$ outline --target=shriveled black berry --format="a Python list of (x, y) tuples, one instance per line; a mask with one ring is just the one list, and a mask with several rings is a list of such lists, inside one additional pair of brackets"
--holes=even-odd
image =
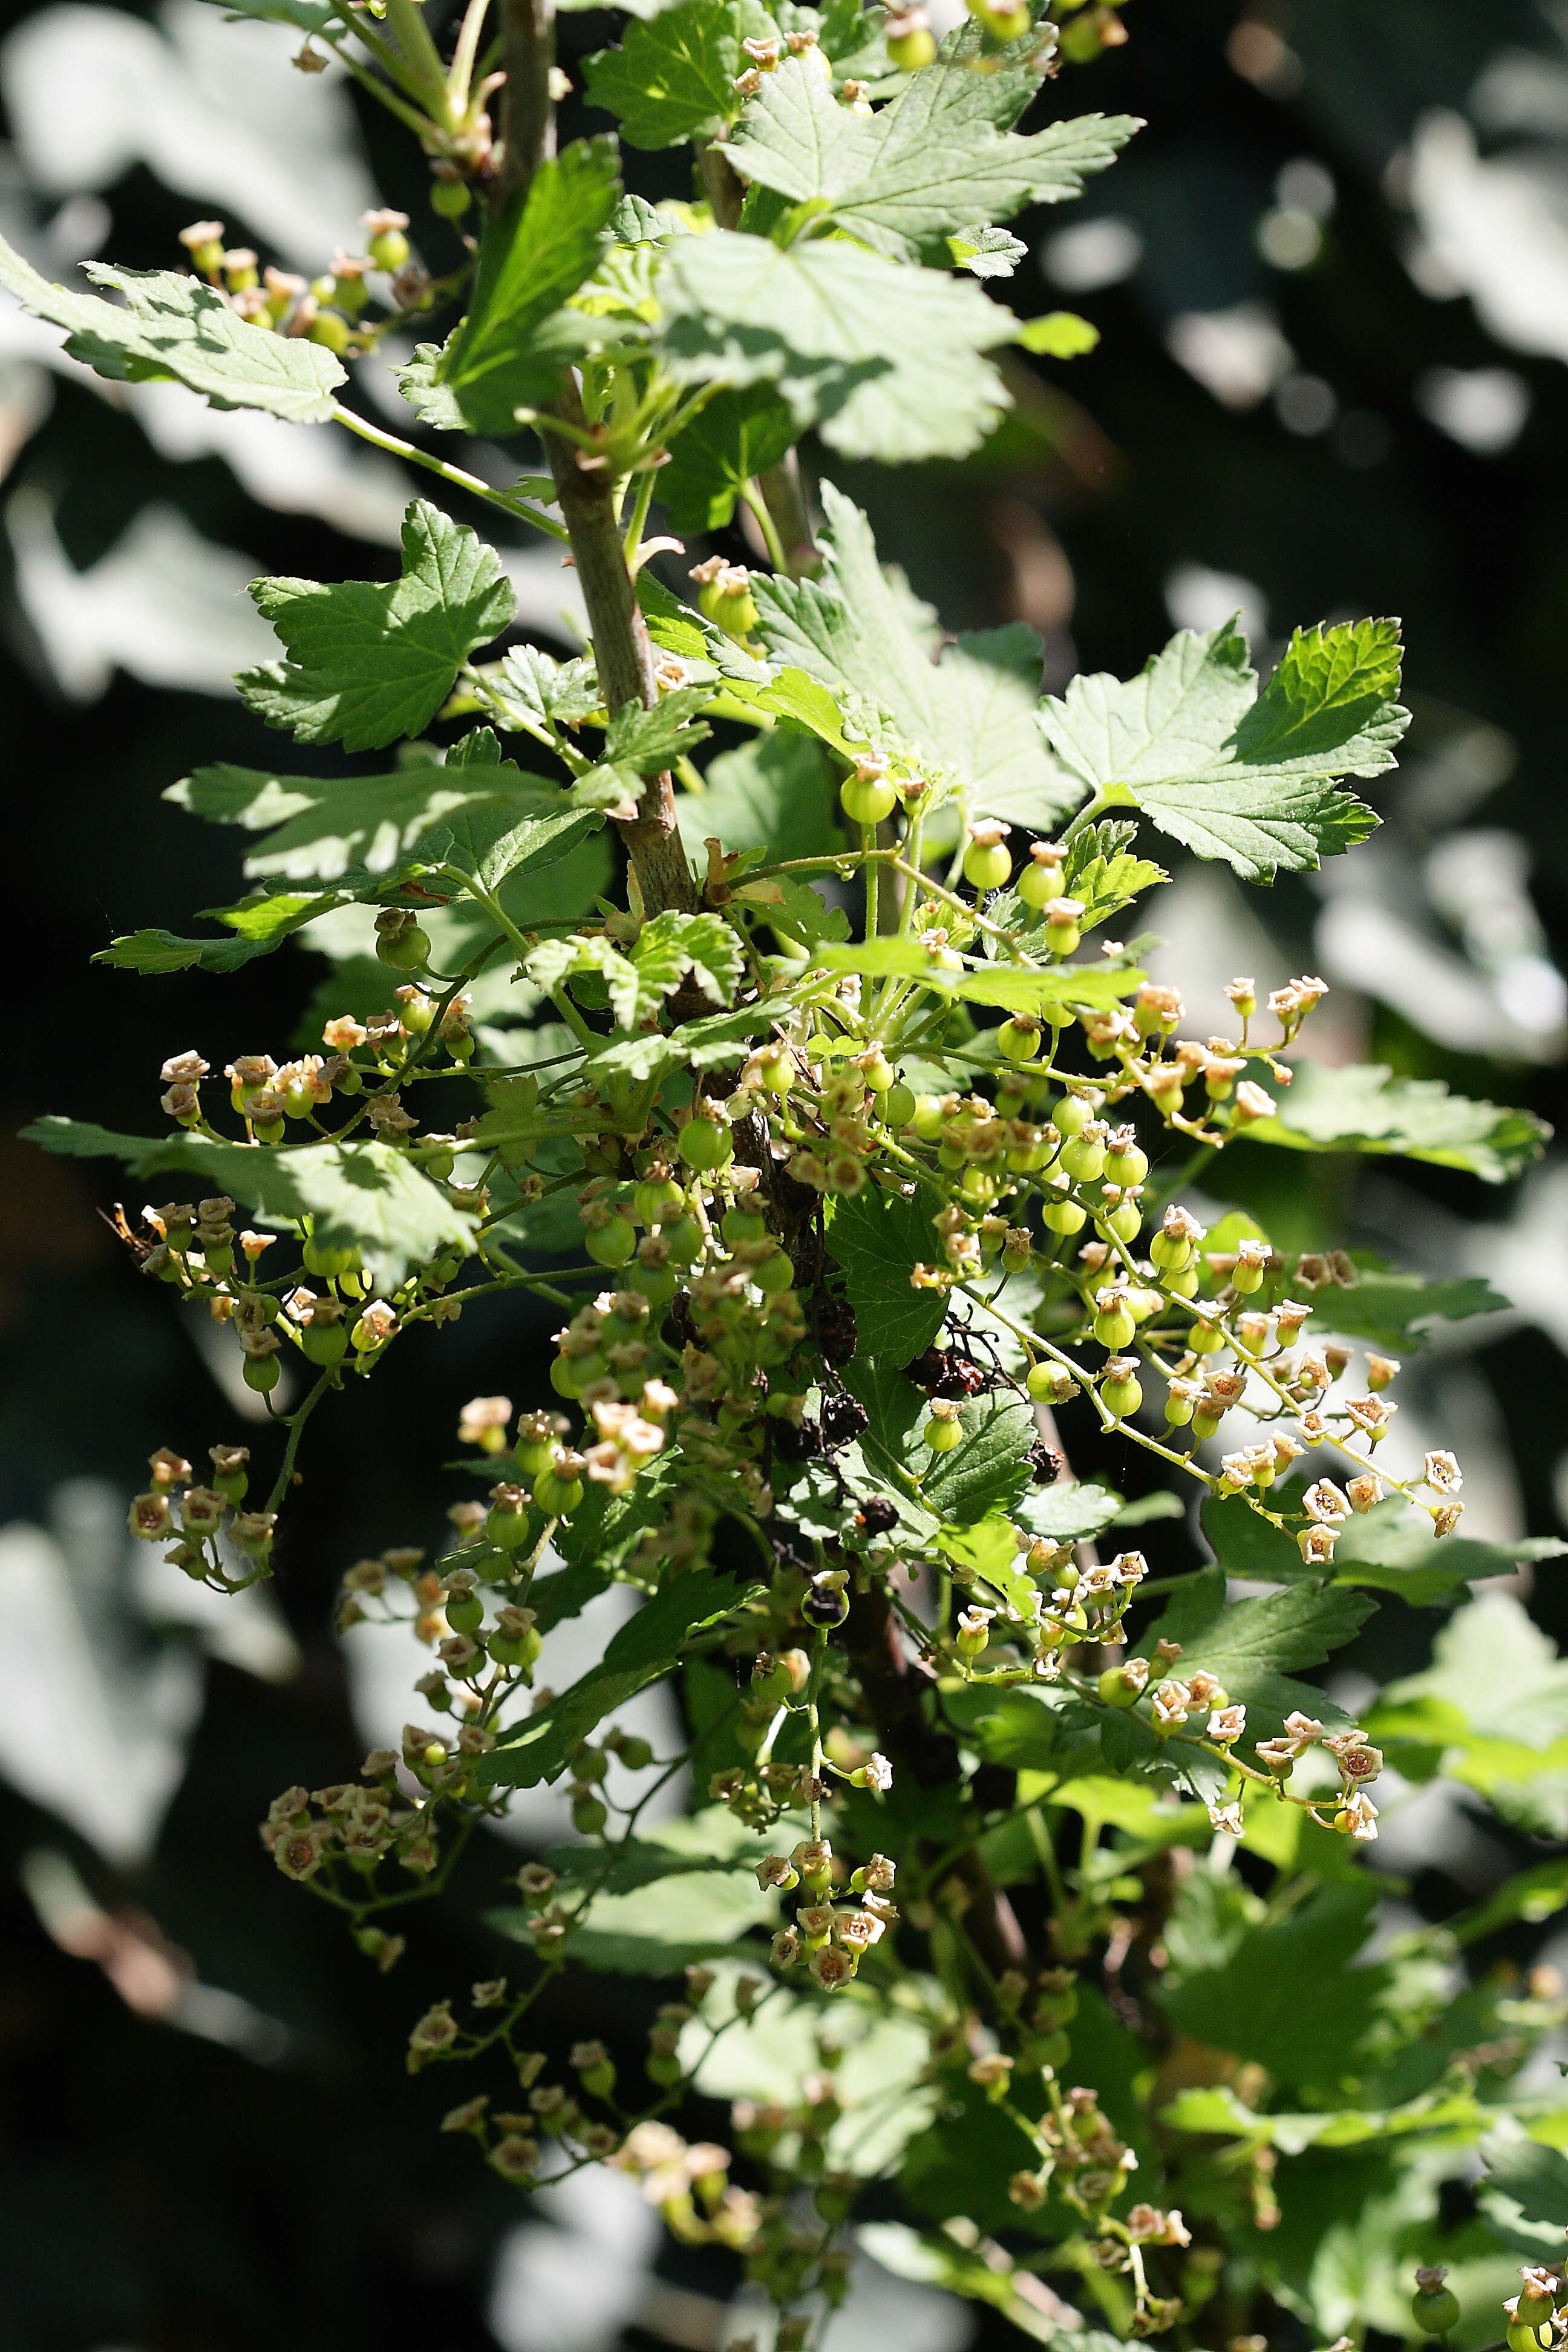
[(823, 1452), (823, 1432), (817, 1421), (805, 1416), (798, 1425), (782, 1419), (773, 1426), (773, 1443), (776, 1453), (785, 1460), (800, 1462), (814, 1459)]
[(1036, 1442), (1029, 1450), (1028, 1456), (1033, 1481), (1037, 1486), (1047, 1486), (1055, 1482), (1061, 1471), (1062, 1459), (1061, 1455), (1042, 1440)]
[(948, 1376), (950, 1361), (948, 1351), (933, 1344), (903, 1369), (903, 1376), (928, 1395), (942, 1393), (942, 1384)]
[(858, 1331), (854, 1311), (847, 1301), (829, 1296), (819, 1296), (816, 1305), (816, 1337), (825, 1361), (831, 1367), (840, 1366), (854, 1356), (858, 1343)]
[(866, 1533), (875, 1535), (890, 1531), (899, 1523), (897, 1507), (891, 1499), (884, 1496), (872, 1496), (862, 1501), (857, 1516), (860, 1526)]
[(838, 1448), (858, 1437), (868, 1427), (868, 1415), (865, 1408), (851, 1396), (839, 1392), (825, 1398), (821, 1413), (821, 1431), (824, 1441), (830, 1448)]

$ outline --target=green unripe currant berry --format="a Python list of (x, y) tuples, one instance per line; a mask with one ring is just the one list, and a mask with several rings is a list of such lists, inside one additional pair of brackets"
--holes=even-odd
[(965, 1198), (976, 1205), (986, 1206), (996, 1198), (1000, 1186), (997, 1177), (977, 1165), (970, 1164), (964, 1168), (958, 1188)]
[(964, 853), (963, 870), (964, 877), (978, 892), (984, 893), (1004, 887), (1011, 876), (1012, 859), (1003, 841), (993, 842), (972, 841)]
[(795, 1278), (795, 1267), (786, 1252), (781, 1248), (752, 1271), (751, 1279), (764, 1295), (773, 1297), (780, 1297), (793, 1287)]
[(1105, 1704), (1121, 1708), (1132, 1707), (1140, 1695), (1135, 1681), (1130, 1680), (1121, 1666), (1113, 1666), (1104, 1671), (1099, 1677), (1098, 1688), (1100, 1696)]
[(681, 1216), (686, 1211), (686, 1196), (682, 1188), (672, 1179), (642, 1180), (634, 1190), (634, 1207), (637, 1217), (646, 1226), (654, 1227)]
[(1142, 1389), (1137, 1379), (1130, 1376), (1123, 1379), (1101, 1381), (1100, 1394), (1108, 1411), (1119, 1419), (1128, 1418), (1139, 1410), (1142, 1402)]
[(689, 1166), (700, 1171), (711, 1171), (727, 1163), (732, 1157), (733, 1147), (729, 1129), (714, 1119), (700, 1115), (689, 1118), (680, 1130), (677, 1144), (681, 1157)]
[(1078, 920), (1058, 915), (1047, 917), (1047, 946), (1049, 952), (1059, 957), (1065, 957), (1074, 952), (1080, 943), (1081, 930)]
[(1255, 1292), (1262, 1286), (1266, 1270), (1262, 1265), (1238, 1261), (1231, 1276), (1233, 1286), (1237, 1292), (1244, 1295)]
[(490, 1658), (497, 1664), (510, 1668), (531, 1667), (536, 1663), (542, 1647), (542, 1637), (531, 1627), (526, 1633), (510, 1637), (496, 1631), (488, 1637), (486, 1646)]
[(1165, 1286), (1172, 1295), (1189, 1299), (1196, 1296), (1200, 1286), (1200, 1276), (1196, 1265), (1191, 1265), (1164, 1276)]
[(700, 1255), (703, 1244), (702, 1230), (694, 1217), (686, 1216), (662, 1228), (662, 1236), (668, 1249), (670, 1262), (678, 1267), (689, 1267)]
[(551, 1384), (556, 1393), (569, 1400), (574, 1400), (580, 1393), (581, 1382), (574, 1360), (558, 1353), (552, 1360), (549, 1374)]
[(1194, 1354), (1204, 1355), (1218, 1352), (1226, 1344), (1225, 1334), (1221, 1328), (1205, 1321), (1194, 1319), (1188, 1334), (1188, 1348)]
[(1053, 899), (1062, 895), (1063, 875), (1060, 863), (1037, 859), (1032, 854), (1017, 878), (1016, 887), (1023, 902), (1036, 911), (1041, 910)]
[(369, 241), (368, 257), (377, 269), (393, 275), (404, 267), (410, 257), (411, 249), (406, 236), (401, 229), (388, 228), (381, 231)]
[(955, 1450), (963, 1442), (963, 1431), (957, 1417), (939, 1418), (932, 1416), (924, 1423), (921, 1433), (927, 1444), (933, 1453), (943, 1454)]
[(243, 1364), (243, 1378), (247, 1387), (261, 1394), (268, 1393), (277, 1387), (281, 1374), (281, 1365), (276, 1353), (258, 1357), (246, 1356)]
[(1052, 1121), (1060, 1136), (1069, 1139), (1077, 1136), (1094, 1115), (1091, 1108), (1080, 1096), (1069, 1093), (1064, 1096), (1051, 1112)]
[[(651, 2083), (660, 2087), (672, 2086), (681, 2079), (681, 2062), (675, 2053), (653, 2053), (644, 2061), (644, 2070)], [(602, 1816), (605, 1811), (601, 1804), (597, 1809)], [(574, 1807), (574, 1819), (575, 1822), (577, 1808)]]
[(930, 1141), (936, 1139), (946, 1121), (942, 1097), (931, 1094), (921, 1094), (915, 1097), (915, 1108), (910, 1123), (920, 1139)]
[(1094, 1338), (1102, 1345), (1114, 1350), (1123, 1349), (1132, 1342), (1136, 1328), (1133, 1318), (1124, 1307), (1119, 1307), (1097, 1313), (1093, 1321)]
[(431, 208), (441, 217), (452, 220), (459, 219), (468, 210), (471, 202), (471, 193), (467, 184), (461, 180), (442, 180), (435, 181), (430, 192)]
[(890, 63), (900, 71), (910, 72), (921, 69), (933, 62), (938, 53), (936, 40), (929, 26), (921, 25), (905, 33), (889, 36), (887, 40), (887, 51)]
[(1063, 1370), (1049, 1363), (1037, 1362), (1030, 1366), (1024, 1384), (1030, 1399), (1037, 1402), (1054, 1403), (1062, 1401)]
[(705, 617), (734, 640), (743, 640), (757, 625), (759, 613), (748, 583), (729, 587), (717, 579), (700, 586), (699, 605)]
[(787, 1096), (793, 1089), (797, 1073), (794, 1056), (784, 1052), (764, 1053), (758, 1057), (756, 1065), (757, 1080), (763, 1089), (780, 1097)]
[(1143, 1183), (1149, 1172), (1148, 1158), (1142, 1149), (1133, 1146), (1124, 1150), (1114, 1150), (1108, 1153), (1105, 1173), (1108, 1181), (1123, 1187)]
[(612, 1215), (602, 1224), (588, 1230), (584, 1237), (584, 1245), (589, 1255), (598, 1264), (610, 1267), (625, 1265), (633, 1257), (637, 1244), (637, 1230), (629, 1219), (623, 1215)]
[(1014, 1015), (1000, 1024), (996, 1033), (996, 1042), (999, 1052), (1010, 1060), (1019, 1062), (1030, 1060), (1039, 1054), (1042, 1040), (1038, 1023), (1027, 1015)]
[(300, 1336), (301, 1349), (309, 1361), (324, 1368), (339, 1362), (347, 1349), (347, 1335), (341, 1322), (317, 1324), (313, 1321), (305, 1327)]
[(353, 330), (348, 320), (334, 310), (319, 310), (307, 331), (307, 340), (340, 354), (346, 351), (353, 338)]
[(577, 1478), (562, 1479), (554, 1471), (546, 1469), (535, 1481), (534, 1501), (537, 1507), (551, 1517), (567, 1517), (582, 1503), (584, 1489), (582, 1480)]
[(1125, 1244), (1130, 1244), (1136, 1240), (1142, 1229), (1142, 1212), (1135, 1202), (1124, 1201), (1117, 1205), (1103, 1220), (1105, 1230)]
[(1194, 1410), (1194, 1402), (1191, 1397), (1174, 1389), (1167, 1391), (1163, 1408), (1165, 1421), (1173, 1427), (1184, 1427), (1193, 1422)]
[(1099, 1139), (1075, 1137), (1064, 1144), (1060, 1157), (1063, 1170), (1077, 1181), (1089, 1181), (1098, 1179), (1103, 1171), (1105, 1157), (1104, 1145)]
[(1535, 2325), (1521, 2319), (1509, 2322), (1506, 2331), (1506, 2340), (1510, 2352), (1548, 2352), (1553, 2341), (1554, 2332), (1550, 2320)]
[(672, 1265), (649, 1266), (638, 1263), (630, 1266), (626, 1277), (628, 1286), (647, 1300), (651, 1308), (657, 1315), (671, 1305), (679, 1286), (677, 1273)]
[(477, 1633), (484, 1620), (484, 1603), (477, 1593), (460, 1592), (448, 1596), (442, 1606), (448, 1624), (454, 1632), (471, 1635)]
[[(608, 1818), (606, 1805), (596, 1797), (586, 1796), (574, 1799), (571, 1809), (573, 1826), (584, 1836), (596, 1835), (604, 1827)], [(675, 2061), (677, 2071), (679, 2076), (679, 2062)]]
[(416, 922), (394, 932), (384, 933), (377, 938), (376, 953), (381, 961), (396, 970), (418, 970), (427, 965), (431, 950), (428, 936)]
[(1426, 2292), (1417, 2290), (1411, 2302), (1411, 2309), (1418, 2327), (1425, 2333), (1432, 2335), (1446, 2335), (1458, 2322), (1461, 2315), (1461, 2307), (1457, 2294), (1444, 2285)]
[[(506, 1502), (497, 1502), (491, 1506), (487, 1517), (486, 1532), (489, 1540), (504, 1551), (512, 1552), (521, 1548), (528, 1538), (529, 1515), (526, 1506), (513, 1507)], [(475, 1627), (466, 1623), (454, 1626), (457, 1631), (472, 1632)], [(449, 1604), (446, 1612), (452, 1622)]]
[(969, 0), (970, 11), (996, 40), (1005, 43), (1020, 39), (1032, 29), (1032, 19), (1028, 8), (1021, 4), (1011, 7), (990, 5), (990, 0)]
[(1152, 1238), (1150, 1245), (1150, 1259), (1156, 1267), (1170, 1271), (1181, 1270), (1190, 1264), (1194, 1255), (1194, 1244), (1187, 1234), (1160, 1228)]
[(890, 814), (898, 800), (894, 786), (881, 779), (853, 776), (845, 781), (840, 788), (840, 803), (847, 815), (856, 824), (867, 826), (878, 824)]
[(1050, 1230), (1061, 1235), (1069, 1236), (1080, 1231), (1087, 1221), (1087, 1210), (1068, 1198), (1047, 1201), (1042, 1210), (1042, 1219)]
[(721, 1220), (721, 1230), (724, 1239), (733, 1246), (761, 1241), (767, 1237), (767, 1226), (765, 1217), (754, 1211), (732, 1205), (725, 1212)]
[(900, 1081), (897, 1081), (883, 1093), (881, 1104), (881, 1116), (889, 1129), (900, 1129), (910, 1125), (916, 1115), (917, 1098), (911, 1089)]

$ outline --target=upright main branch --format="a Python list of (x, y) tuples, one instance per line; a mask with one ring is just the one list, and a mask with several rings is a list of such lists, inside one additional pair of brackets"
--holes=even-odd
[(539, 163), (555, 152), (554, 119), (550, 80), (554, 60), (554, 0), (503, 0), (504, 139), (501, 165), (495, 191), (495, 210), (499, 213), (517, 195), (525, 194)]
[[(613, 713), (631, 701), (651, 709), (658, 699), (652, 649), (623, 545), (613, 483), (581, 439), (545, 429), (545, 448), (580, 581), (606, 712)], [(519, 209), (539, 163), (554, 151), (554, 125), (550, 87), (553, 60), (554, 0), (504, 0), (503, 61), (506, 75), (504, 154), (496, 187), (495, 210)], [(644, 781), (637, 817), (620, 824), (638, 891), (647, 911), (697, 908), (700, 898), (677, 827), (673, 782), (668, 772)], [(569, 375), (563, 391), (547, 412), (581, 432), (584, 415), (577, 383)]]

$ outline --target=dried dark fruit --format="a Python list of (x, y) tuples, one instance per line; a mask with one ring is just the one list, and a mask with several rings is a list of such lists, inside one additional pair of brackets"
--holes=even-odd
[(816, 1302), (815, 1320), (818, 1344), (826, 1364), (836, 1368), (849, 1360), (855, 1354), (858, 1343), (858, 1331), (854, 1311), (847, 1301), (819, 1293)]
[(821, 1413), (821, 1430), (824, 1442), (830, 1448), (836, 1449), (851, 1442), (864, 1433), (868, 1425), (868, 1413), (854, 1397), (839, 1392), (825, 1398)]
[(857, 1515), (858, 1523), (866, 1533), (875, 1535), (890, 1531), (898, 1523), (898, 1510), (893, 1501), (886, 1496), (872, 1496), (862, 1501)]
[(807, 1417), (796, 1424), (783, 1419), (773, 1426), (773, 1442), (775, 1452), (785, 1461), (805, 1462), (817, 1457), (823, 1451), (823, 1430), (816, 1420)]
[(1061, 1473), (1062, 1456), (1041, 1439), (1029, 1448), (1027, 1458), (1030, 1465), (1033, 1482), (1038, 1486), (1047, 1486), (1055, 1482)]

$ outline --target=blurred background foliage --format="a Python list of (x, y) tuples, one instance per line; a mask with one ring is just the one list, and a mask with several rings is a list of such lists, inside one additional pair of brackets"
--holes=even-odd
[[(1070, 304), (1101, 330), (1092, 358), (1017, 377), (1015, 415), (968, 465), (839, 477), (950, 628), (1022, 617), (1043, 635), (1051, 687), (1080, 667), (1131, 672), (1176, 625), (1210, 626), (1239, 607), (1261, 657), (1296, 624), (1372, 612), (1404, 616), (1414, 732), (1369, 849), (1261, 898), (1212, 868), (1178, 868), (1155, 916), (1199, 1035), (1224, 1025), (1223, 980), (1320, 970), (1333, 986), (1314, 1047), (1564, 1116), (1568, 847), (1563, 764), (1568, 555), (1568, 8), (1542, 0), (1127, 0), (1128, 43), (1065, 85), (1066, 100), (1149, 118), (1130, 155), (1066, 214), (1027, 216), (1018, 307)], [(0, 1180), (0, 2352), (316, 2352), (716, 2346), (731, 2277), (664, 2248), (631, 2188), (612, 2180), (530, 2215), (433, 2123), (445, 2092), (402, 2076), (401, 2039), (425, 2000), (498, 1964), (477, 1918), (517, 1854), (476, 1853), (395, 1976), (379, 1978), (314, 1906), (286, 1899), (252, 1827), (279, 1786), (336, 1780), (405, 1713), (405, 1664), (330, 1632), (334, 1581), (357, 1554), (437, 1535), (457, 1406), (476, 1391), (539, 1401), (542, 1334), (522, 1300), (500, 1301), (348, 1398), (310, 1451), (278, 1585), (247, 1611), (129, 1559), (121, 1514), (154, 1445), (268, 1441), (227, 1352), (138, 1277), (103, 1220), (111, 1178), (2, 1142)], [(0, 315), (1, 622), (22, 996), (0, 1076), (6, 1134), (46, 1109), (142, 1128), (165, 1054), (195, 1045), (213, 1061), (287, 1045), (326, 973), (303, 951), (231, 977), (132, 981), (88, 961), (112, 935), (232, 897), (233, 845), (158, 798), (194, 761), (271, 755), (226, 678), (268, 647), (242, 586), (260, 571), (333, 579), (386, 571), (409, 484), (392, 462), (254, 415), (215, 415), (174, 388), (105, 384), (8, 305)], [(289, 36), (190, 0), (16, 10), (0, 48), (0, 228), (51, 276), (100, 254), (134, 267), (173, 267), (179, 226), (205, 212), (282, 267), (315, 273), (373, 201), (405, 206), (437, 267), (453, 249), (408, 146), (335, 75), (295, 74)], [(1438, 1171), (1241, 1150), (1213, 1181), (1289, 1246), (1347, 1241), (1430, 1274), (1489, 1273), (1515, 1311), (1448, 1328), (1408, 1386), (1399, 1444), (1452, 1444), (1468, 1464), (1468, 1532), (1552, 1532), (1568, 1514), (1568, 1157), (1496, 1195)], [(1390, 1819), (1373, 1861), (1407, 1875), (1417, 1912), (1440, 1916), (1545, 1851), (1448, 1793)], [(832, 2346), (930, 2352), (1018, 2338), (939, 2295), (874, 2274), (832, 2330)], [(572, 587), (552, 547), (505, 547), (529, 633), (570, 650)], [(1384, 1611), (1342, 1673), (1381, 1679), (1421, 1663), (1435, 1620)], [(590, 1981), (563, 1992), (551, 2033), (618, 2032), (637, 1995)], [(563, 19), (565, 63), (614, 37), (607, 15)], [(1545, 1573), (1531, 1606), (1561, 1642), (1568, 1607)], [(1555, 1958), (1554, 1930), (1518, 1928), (1515, 1963)], [(554, 1835), (547, 1798), (521, 1831)]]

